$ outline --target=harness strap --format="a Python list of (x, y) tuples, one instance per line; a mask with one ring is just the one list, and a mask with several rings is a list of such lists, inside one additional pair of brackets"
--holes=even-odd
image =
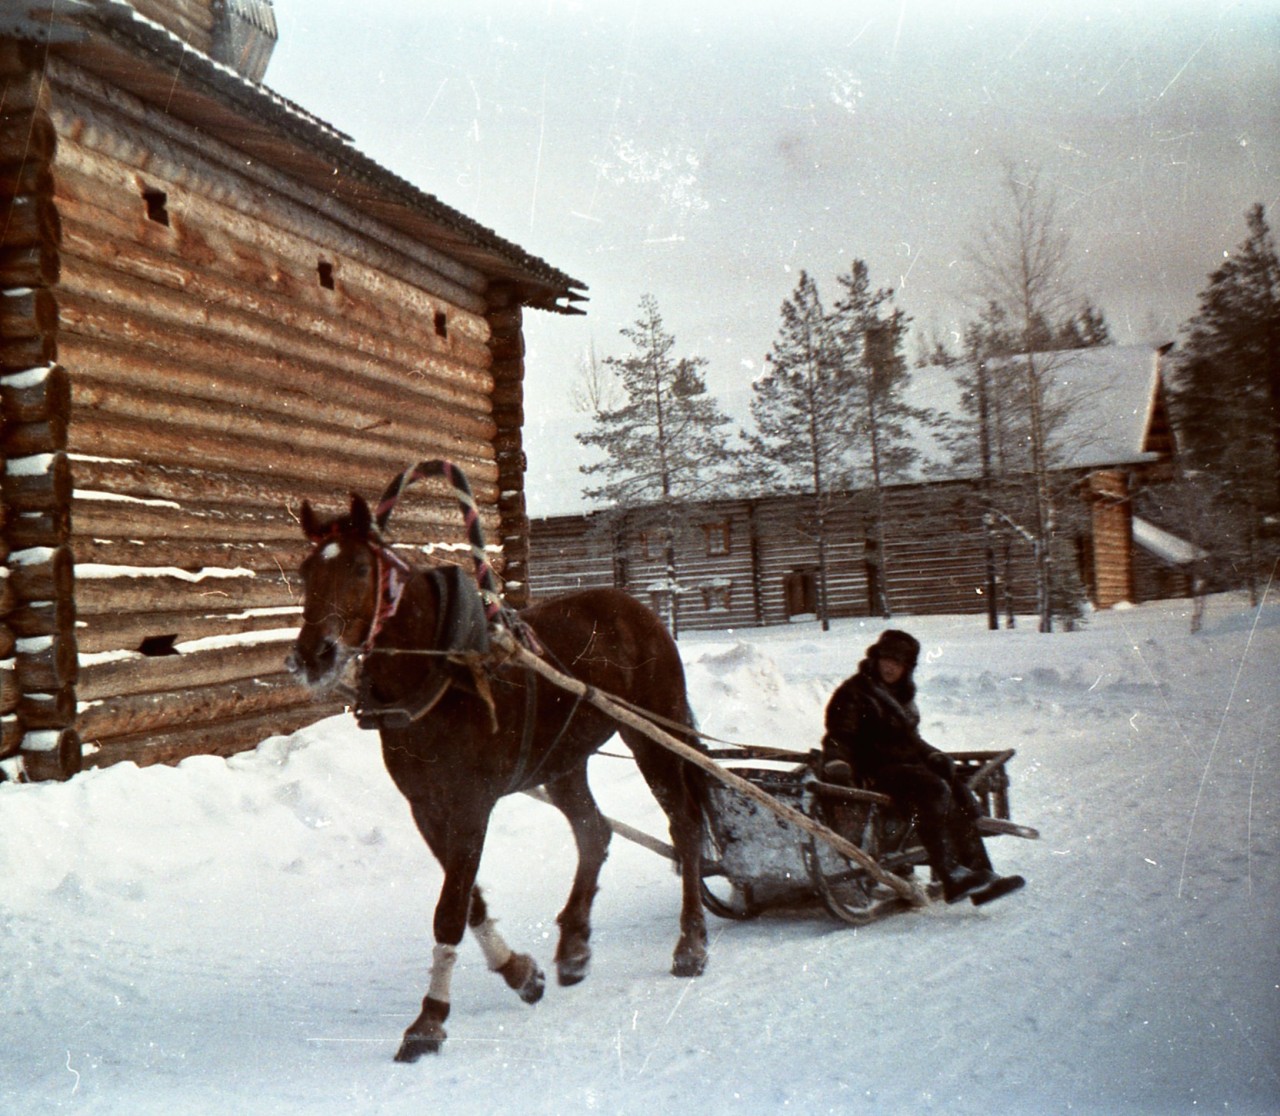
[(443, 459), (431, 459), (405, 470), (390, 482), (375, 508), (375, 521), (380, 531), (384, 529), (404, 490), (417, 480), (442, 476), (453, 490), (463, 517), (477, 581), (484, 599), (487, 620), (494, 621), (502, 610), (501, 594), (496, 577), (487, 557), (478, 507), (464, 473), (451, 462)]

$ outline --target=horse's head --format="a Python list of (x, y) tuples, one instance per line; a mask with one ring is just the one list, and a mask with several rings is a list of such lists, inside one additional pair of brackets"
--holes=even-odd
[(365, 646), (375, 623), (379, 598), (379, 581), (376, 548), (380, 546), (367, 503), (359, 495), (352, 495), (349, 513), (329, 520), (321, 520), (305, 500), (300, 513), (301, 526), (314, 547), (300, 567), (304, 593), (302, 626), (294, 647), (287, 659), (288, 669), (312, 688), (326, 692), (339, 682), (349, 661)]

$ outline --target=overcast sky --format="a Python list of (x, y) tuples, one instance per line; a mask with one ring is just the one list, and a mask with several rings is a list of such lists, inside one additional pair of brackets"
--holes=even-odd
[(1194, 311), (1208, 274), (1245, 236), (1244, 212), (1264, 202), (1273, 228), (1280, 189), (1280, 0), (1018, 3), (827, 0), (618, 0), (485, 3), (480, 0), (273, 0), (281, 35), (265, 83), (353, 136), (363, 153), (589, 286), (586, 318), (527, 313), (529, 419), (561, 407), (588, 343), (602, 355), (627, 351), (618, 330), (635, 319), (641, 294), (654, 294), (680, 353), (706, 356), (710, 388), (724, 391), (757, 377), (777, 331), (780, 306), (805, 268), (832, 299), (837, 275), (859, 257), (923, 332), (946, 334), (969, 319), (973, 298), (965, 248), (999, 208), (1006, 165), (1035, 166), (1056, 189), (1072, 233), (1078, 286), (1105, 312), (1119, 342), (1166, 341)]

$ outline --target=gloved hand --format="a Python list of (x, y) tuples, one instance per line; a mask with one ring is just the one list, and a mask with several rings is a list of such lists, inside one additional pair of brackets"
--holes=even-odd
[(931, 771), (949, 782), (953, 780), (956, 774), (956, 766), (951, 757), (942, 752), (936, 751), (929, 753), (925, 759), (925, 766)]

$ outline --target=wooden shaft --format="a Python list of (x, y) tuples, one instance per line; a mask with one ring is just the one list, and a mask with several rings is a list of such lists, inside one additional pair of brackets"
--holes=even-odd
[(570, 676), (563, 674), (518, 644), (510, 632), (500, 631), (492, 636), (493, 642), (521, 666), (534, 671), (551, 682), (593, 704), (618, 722), (643, 734), (803, 831), (825, 842), (840, 854), (855, 862), (879, 882), (891, 888), (912, 905), (923, 906), (928, 902), (925, 894), (910, 881), (883, 870), (873, 857), (825, 826), (773, 797), (746, 780), (725, 769), (714, 760), (658, 728), (644, 718), (623, 707), (607, 695)]

